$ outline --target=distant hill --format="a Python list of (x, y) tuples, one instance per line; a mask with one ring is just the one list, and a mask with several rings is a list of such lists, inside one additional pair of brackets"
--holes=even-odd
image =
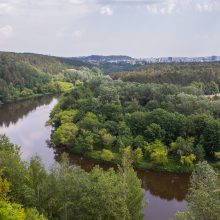
[(77, 58), (73, 58), (82, 62), (89, 63), (98, 66), (102, 69), (105, 74), (110, 74), (115, 72), (128, 71), (133, 71), (140, 67), (144, 66), (148, 64), (163, 64), (194, 63), (209, 63), (216, 62), (220, 61), (220, 56), (195, 57), (165, 57), (153, 58), (155, 57), (149, 58), (133, 58), (129, 56), (125, 56), (115, 55), (110, 56), (94, 55), (90, 55), (92, 56), (75, 57)]
[[(87, 80), (87, 79), (101, 74), (101, 71), (89, 63), (70, 58), (63, 58), (45, 55), (29, 53), (20, 53), (4, 52), (0, 52), (0, 103), (8, 102), (23, 98), (41, 94), (54, 93), (61, 90), (61, 84), (62, 87), (68, 85), (63, 82), (68, 82), (73, 83), (78, 79), (82, 81)], [(59, 85), (52, 82), (59, 82)]]
[(112, 74), (111, 77), (114, 79), (120, 79), (124, 81), (127, 81), (143, 83), (169, 83), (183, 85), (188, 85), (194, 82), (200, 82), (205, 84), (213, 82), (220, 85), (220, 62), (213, 62), (211, 63), (189, 63), (157, 64), (149, 64), (134, 71), (130, 72), (121, 72)]
[(88, 56), (78, 57), (76, 58), (82, 61), (93, 63), (94, 62), (98, 62), (102, 63), (109, 62), (115, 62), (130, 61), (135, 59), (133, 58), (128, 56), (120, 55), (103, 56), (101, 55), (90, 55), (92, 56)]
[(144, 64), (141, 62), (141, 64), (138, 60), (131, 57), (130, 56), (118, 55), (105, 56), (99, 55), (93, 55), (89, 56), (86, 56), (73, 58), (82, 62), (87, 63), (98, 66), (98, 67), (102, 69), (105, 74), (110, 74), (114, 72), (125, 71), (132, 71), (139, 67), (140, 67)]

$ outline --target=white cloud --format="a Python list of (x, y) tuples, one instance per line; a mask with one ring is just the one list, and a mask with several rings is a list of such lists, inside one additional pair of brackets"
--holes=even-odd
[(157, 1), (149, 3), (148, 3), (146, 7), (148, 12), (154, 14), (162, 14), (162, 15), (166, 14), (170, 14), (174, 12), (179, 12), (185, 10), (195, 10), (200, 12), (204, 12), (219, 11), (220, 9), (220, 1), (218, 0), (160, 0), (162, 1)]
[(214, 0), (202, 0), (198, 1), (195, 7), (196, 10), (200, 12), (210, 12), (218, 8), (219, 4), (220, 3), (216, 3), (218, 2)]
[(84, 4), (86, 2), (83, 0), (69, 0), (69, 3), (74, 4)]
[(82, 32), (79, 30), (75, 30), (77, 31), (74, 31), (72, 35), (74, 39), (80, 39), (82, 35)]
[(11, 4), (7, 3), (3, 3), (5, 2), (1, 3), (0, 4), (0, 15), (3, 15), (8, 13), (13, 10), (13, 6)]
[(106, 6), (101, 7), (100, 12), (101, 14), (109, 16), (113, 15), (113, 11), (111, 7), (108, 5), (104, 5)]
[(146, 7), (148, 12), (154, 14), (171, 14), (176, 8), (178, 2), (176, 1), (178, 0), (164, 0), (164, 1), (156, 3), (150, 4), (149, 3)]
[(12, 33), (13, 33), (13, 29), (12, 26), (8, 25), (0, 27), (0, 39), (6, 39), (10, 37), (11, 37)]

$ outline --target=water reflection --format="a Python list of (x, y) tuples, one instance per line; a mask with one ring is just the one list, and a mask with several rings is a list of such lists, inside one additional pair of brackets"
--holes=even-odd
[(11, 104), (2, 105), (0, 108), (0, 134), (5, 134), (9, 137), (12, 142), (21, 146), (21, 156), (23, 160), (28, 160), (34, 155), (40, 155), (44, 163), (47, 168), (54, 162), (54, 154), (53, 149), (49, 149), (47, 146), (46, 141), (50, 136), (51, 131), (51, 127), (45, 127), (45, 122), (48, 120), (50, 112), (53, 108), (57, 102), (57, 98), (53, 96), (46, 97), (40, 97), (29, 100), (22, 101)]
[(1, 128), (3, 126), (8, 127), (12, 124), (18, 123), (17, 122), (18, 120), (23, 118), (24, 117), (30, 112), (34, 110), (38, 107), (43, 105), (46, 106), (50, 104), (52, 99), (56, 97), (57, 96), (51, 95), (53, 96), (47, 96), (35, 98), (32, 98), (27, 100), (15, 102), (16, 103), (0, 105), (0, 124)]
[(161, 199), (165, 199), (169, 201), (176, 199), (177, 201), (181, 201), (185, 199), (189, 185), (189, 175), (185, 174), (177, 174), (165, 173), (161, 173), (142, 171), (138, 171), (138, 176), (142, 179), (143, 187), (147, 190), (149, 190), (152, 195), (160, 197)]
[[(142, 181), (142, 185), (145, 190), (150, 192), (151, 195), (159, 197), (168, 201), (172, 201), (174, 199), (180, 202), (184, 200), (186, 196), (189, 186), (189, 175), (187, 174), (180, 174), (161, 172), (144, 171), (140, 170), (136, 170), (139, 177)], [(104, 169), (105, 170), (109, 169), (111, 167), (117, 168), (117, 166), (107, 162), (95, 160), (90, 158), (84, 157), (77, 155), (72, 155), (70, 156), (71, 162), (71, 164), (73, 164), (81, 166), (84, 170), (89, 171), (95, 166), (98, 165)], [(60, 149), (55, 151), (56, 157), (55, 155), (56, 160), (59, 160), (60, 156), (65, 150)]]
[[(176, 211), (184, 210), (186, 206), (185, 199), (189, 185), (189, 174), (178, 174), (166, 173), (143, 171), (137, 170), (137, 174), (142, 181), (142, 186), (145, 191), (145, 199), (148, 203), (148, 206), (143, 210), (145, 215), (145, 219), (150, 220), (167, 220), (171, 219)], [(71, 155), (70, 159), (72, 164), (81, 166), (84, 170), (89, 171), (97, 164), (105, 170), (113, 166), (110, 163), (96, 160), (76, 155)], [(60, 149), (56, 151), (56, 160), (59, 160), (60, 156), (64, 150)], [(115, 165), (114, 168), (118, 168)]]

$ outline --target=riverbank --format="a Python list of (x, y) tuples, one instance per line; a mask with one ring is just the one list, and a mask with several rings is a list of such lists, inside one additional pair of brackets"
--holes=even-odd
[[(8, 136), (12, 142), (20, 146), (21, 148), (21, 155), (23, 160), (28, 161), (32, 156), (36, 155), (40, 156), (47, 170), (50, 170), (51, 166), (56, 160), (59, 152), (55, 152), (54, 149), (48, 147), (46, 143), (50, 138), (52, 130), (50, 126), (45, 127), (46, 122), (49, 118), (50, 112), (57, 103), (57, 97), (50, 96), (46, 97), (45, 96), (36, 98), (1, 106), (0, 111), (0, 131)], [(141, 179), (144, 192), (149, 205), (143, 211), (146, 219), (152, 220), (159, 219), (168, 220), (172, 218), (177, 211), (185, 209), (186, 205), (185, 197), (188, 190), (189, 182), (189, 175), (183, 174), (153, 172), (137, 170), (138, 177)], [(115, 167), (118, 165), (97, 160), (89, 159), (89, 158), (72, 154), (70, 157), (72, 166), (81, 166), (85, 170), (90, 170), (97, 165), (104, 169), (108, 169), (111, 167)], [(159, 212), (158, 211), (158, 207), (167, 207)]]
[[(170, 158), (169, 158), (167, 163), (163, 165), (159, 165), (154, 163), (151, 161), (147, 161), (143, 160), (139, 162), (134, 162), (133, 165), (135, 169), (142, 171), (151, 171), (168, 173), (179, 174), (189, 174), (193, 171), (193, 167), (189, 168), (190, 167), (185, 167), (178, 165), (174, 159)], [(66, 148), (62, 148), (61, 152), (65, 152), (69, 154), (70, 158), (71, 158), (72, 155), (76, 155), (86, 157), (86, 158), (96, 160), (98, 164), (100, 161), (100, 163), (105, 162), (110, 164), (108, 165), (116, 166), (121, 163), (121, 155), (118, 153), (113, 153), (114, 157), (114, 159), (110, 160), (104, 160), (101, 155), (102, 152), (100, 151), (93, 151), (86, 154), (85, 155), (77, 153), (76, 151), (67, 149)], [(55, 146), (53, 146), (54, 149), (59, 151), (59, 147), (57, 150)]]
[(17, 99), (8, 101), (6, 102), (0, 102), (0, 105), (9, 104), (15, 103), (20, 101), (24, 101), (29, 99), (41, 97), (45, 96), (56, 95), (61, 94), (59, 93), (46, 93), (42, 94), (35, 94), (30, 96), (22, 97), (18, 97)]
[[(182, 174), (191, 174), (194, 169), (194, 165), (193, 167), (186, 167), (182, 166), (173, 158), (168, 158), (168, 162), (167, 163), (162, 165), (156, 164), (151, 161), (147, 161), (143, 160), (138, 162), (134, 162), (133, 165), (136, 170), (145, 171), (161, 172), (165, 173)], [(114, 159), (110, 160), (104, 160), (101, 156), (102, 151), (93, 151), (86, 154), (85, 155), (77, 153), (76, 151), (67, 149), (68, 148), (62, 148), (60, 154), (61, 154), (65, 152), (69, 154), (70, 158), (72, 157), (70, 156), (76, 155), (80, 156), (97, 161), (97, 164), (102, 163), (107, 163), (111, 166), (116, 166), (121, 163), (121, 157), (119, 153), (113, 153), (114, 157)], [(216, 162), (209, 162), (209, 163), (216, 171), (220, 171), (220, 163)], [(54, 149), (59, 151), (59, 149), (54, 146), (53, 147)]]

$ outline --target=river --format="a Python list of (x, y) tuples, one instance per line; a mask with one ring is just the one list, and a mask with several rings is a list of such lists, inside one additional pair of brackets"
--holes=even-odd
[[(10, 104), (0, 105), (0, 134), (6, 134), (14, 144), (21, 146), (21, 155), (22, 159), (27, 161), (34, 155), (40, 155), (47, 169), (53, 164), (57, 155), (56, 154), (53, 149), (48, 147), (47, 142), (50, 138), (51, 130), (51, 126), (45, 126), (46, 121), (49, 119), (49, 114), (50, 112), (56, 104), (58, 100), (56, 96), (49, 96), (45, 97), (40, 97), (14, 103)], [(189, 176), (186, 174), (176, 174), (142, 171), (137, 171), (139, 178), (141, 178), (143, 187), (145, 191), (145, 198), (148, 202), (148, 206), (144, 210), (145, 219), (150, 220), (167, 220), (171, 219), (177, 210), (183, 210), (186, 206), (185, 198), (189, 184)], [(87, 158), (72, 155), (71, 160), (73, 164), (82, 166), (85, 170), (89, 170), (98, 163), (97, 161)], [(100, 166), (105, 168), (109, 167), (109, 164), (99, 162)]]

